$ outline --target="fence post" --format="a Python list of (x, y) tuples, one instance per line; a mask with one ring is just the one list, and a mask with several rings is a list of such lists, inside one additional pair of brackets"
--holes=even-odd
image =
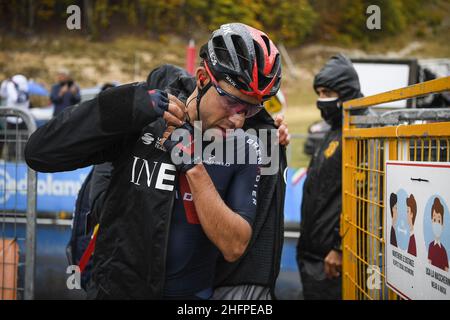
[[(24, 293), (24, 299), (29, 300), (34, 299), (35, 265), (36, 267), (36, 208), (37, 186), (37, 175), (35, 171), (29, 168), (27, 170), (27, 198), (26, 221), (25, 259)], [(19, 118), (25, 122), (27, 129), (27, 139), (36, 129), (36, 124), (32, 114), (27, 110), (21, 109), (19, 108), (7, 107), (5, 108), (0, 108), (0, 116), (2, 117), (11, 116)], [(19, 133), (16, 138), (16, 139), (20, 140), (21, 138)]]

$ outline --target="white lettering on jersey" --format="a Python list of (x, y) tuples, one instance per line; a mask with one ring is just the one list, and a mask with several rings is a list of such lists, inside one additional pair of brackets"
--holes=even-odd
[[(150, 165), (148, 161), (144, 159), (134, 156), (134, 158), (131, 175), (131, 182), (136, 185), (140, 185), (141, 177), (145, 167), (145, 174), (147, 178), (147, 186), (151, 188), (151, 185), (154, 173), (158, 165), (158, 162), (153, 162), (151, 170), (150, 169)], [(156, 189), (164, 190), (169, 191), (173, 191), (174, 185), (168, 184), (164, 181), (175, 181), (175, 174), (170, 174), (166, 171), (171, 171), (175, 172), (176, 170), (175, 165), (165, 163), (161, 163), (158, 170), (155, 186)]]
[(166, 184), (164, 184), (164, 180), (173, 181), (175, 180), (175, 174), (167, 174), (166, 171), (171, 171), (175, 172), (176, 170), (175, 166), (173, 164), (161, 163), (161, 165), (158, 174), (156, 183), (155, 188), (162, 190), (172, 191), (174, 189), (174, 185)]

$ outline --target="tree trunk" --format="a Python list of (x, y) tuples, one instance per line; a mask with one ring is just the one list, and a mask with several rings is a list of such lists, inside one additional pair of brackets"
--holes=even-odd
[(85, 29), (88, 34), (92, 34), (93, 30), (93, 21), (92, 16), (93, 18), (93, 12), (94, 0), (83, 0), (84, 22)]
[(34, 10), (35, 12), (34, 5), (34, 0), (28, 0), (28, 28), (30, 32), (32, 32), (34, 27)]

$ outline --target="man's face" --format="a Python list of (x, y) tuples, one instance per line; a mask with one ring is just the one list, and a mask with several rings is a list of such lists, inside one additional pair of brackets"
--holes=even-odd
[(339, 97), (338, 93), (330, 89), (323, 87), (317, 87), (316, 90), (316, 92), (318, 96), (318, 98), (335, 98)]
[[(203, 129), (206, 130), (212, 128), (216, 128), (221, 130), (224, 135), (227, 129), (235, 129), (242, 128), (245, 121), (245, 113), (242, 112), (238, 113), (229, 105), (224, 97), (220, 96), (215, 87), (212, 85), (202, 98), (201, 100), (200, 111)], [(240, 99), (252, 104), (258, 104), (259, 102), (256, 98), (247, 96), (234, 87), (230, 84), (224, 81), (219, 81), (218, 84), (223, 90)]]
[(65, 82), (69, 80), (69, 78), (67, 74), (62, 73), (58, 73), (56, 78), (57, 82)]
[(441, 214), (436, 212), (436, 211), (433, 210), (432, 218), (432, 222), (434, 223), (438, 223), (442, 225), (443, 224), (442, 222), (442, 218)]

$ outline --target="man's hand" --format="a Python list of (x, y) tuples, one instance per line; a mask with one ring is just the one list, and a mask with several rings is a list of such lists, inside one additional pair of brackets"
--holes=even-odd
[(284, 146), (287, 146), (290, 142), (290, 136), (288, 132), (288, 129), (287, 124), (284, 120), (284, 116), (280, 115), (276, 115), (278, 116), (275, 119), (275, 125), (278, 129), (277, 133), (279, 138), (279, 143)]
[(335, 250), (331, 250), (324, 260), (324, 264), (325, 272), (327, 276), (328, 279), (336, 278), (340, 276), (341, 271), (342, 267), (342, 253)]
[(184, 103), (183, 103), (176, 97), (174, 95), (168, 94), (169, 104), (168, 106), (168, 110), (164, 113), (163, 117), (166, 121), (168, 125), (171, 125), (180, 126), (186, 121), (187, 109)]
[(164, 118), (169, 126), (174, 126), (178, 127), (182, 125), (185, 120), (187, 111), (185, 105), (178, 99), (174, 96), (163, 91), (159, 90), (149, 90), (148, 93), (150, 97), (151, 101), (150, 107), (153, 108), (158, 115)]
[[(201, 159), (195, 159), (194, 146), (196, 142), (194, 139), (194, 129), (190, 123), (186, 122), (179, 128), (174, 131), (172, 126), (169, 126), (164, 133), (163, 136), (164, 141), (163, 144), (166, 149), (171, 155), (172, 161), (177, 169), (179, 171), (184, 173), (193, 168), (197, 164), (201, 162)], [(177, 134), (174, 136), (172, 135)]]
[(61, 86), (59, 93), (59, 95), (60, 97), (64, 95), (69, 89), (68, 85), (66, 83), (65, 85)]
[(74, 95), (76, 95), (78, 93), (78, 89), (76, 85), (75, 84), (71, 84), (73, 85), (70, 87), (70, 92)]

